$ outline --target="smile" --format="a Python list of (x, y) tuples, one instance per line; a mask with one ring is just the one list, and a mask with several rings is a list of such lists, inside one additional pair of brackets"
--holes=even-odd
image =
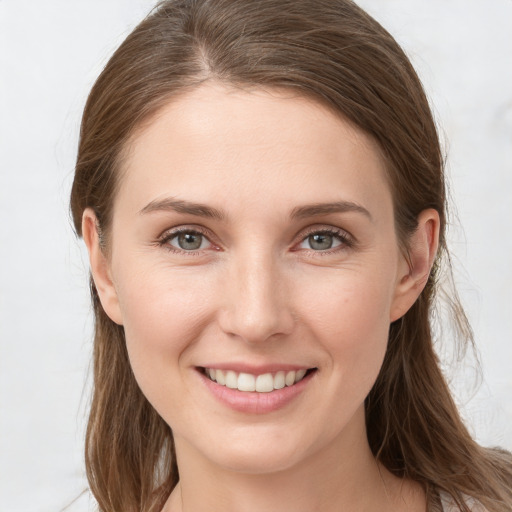
[(273, 391), (292, 386), (302, 380), (310, 372), (315, 369), (304, 369), (285, 371), (284, 370), (273, 373), (266, 373), (257, 375), (229, 370), (224, 370), (212, 368), (204, 368), (204, 373), (210, 380), (228, 388), (246, 392), (269, 393)]

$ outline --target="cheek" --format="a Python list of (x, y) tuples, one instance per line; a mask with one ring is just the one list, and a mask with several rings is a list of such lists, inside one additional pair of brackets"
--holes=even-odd
[[(331, 276), (327, 282), (323, 282), (322, 286), (307, 285), (295, 291), (296, 296), (303, 295), (301, 302), (306, 305), (309, 312), (308, 317), (318, 325), (328, 338), (364, 338), (376, 328), (389, 325), (389, 316), (393, 289), (390, 280), (371, 273), (354, 272), (341, 272), (337, 275)], [(303, 293), (306, 288), (308, 293)]]
[(134, 337), (138, 338), (137, 333), (147, 332), (150, 336), (143, 336), (142, 340), (149, 343), (167, 340), (166, 346), (173, 339), (186, 339), (185, 335), (188, 329), (193, 329), (201, 323), (201, 318), (211, 301), (213, 284), (207, 273), (187, 272), (187, 268), (165, 268), (165, 265), (148, 265), (146, 269), (136, 260), (134, 265), (127, 265), (125, 271), (120, 275), (118, 281), (123, 284), (118, 288), (118, 292), (125, 328), (129, 332), (133, 332)]
[(180, 367), (186, 357), (188, 351), (199, 338), (204, 326), (208, 324), (214, 287), (213, 283), (203, 277), (201, 279), (179, 269), (175, 272), (152, 268), (145, 270), (130, 271), (128, 266), (126, 273), (119, 275), (119, 282), (123, 284), (118, 290), (124, 325), (128, 354), (137, 382), (150, 401), (154, 402), (153, 396), (164, 388), (167, 381), (169, 385), (180, 376)]
[[(343, 379), (345, 386), (353, 386), (360, 389), (370, 389), (380, 369), (387, 346), (389, 327), (389, 312), (391, 304), (392, 288), (388, 280), (379, 280), (379, 276), (355, 274), (349, 276), (345, 274), (337, 279), (330, 280), (329, 284), (308, 294), (307, 301), (308, 307), (304, 311), (305, 322), (314, 333), (315, 338), (322, 344), (325, 352), (329, 356), (334, 375)], [(305, 297), (302, 302), (306, 303)]]

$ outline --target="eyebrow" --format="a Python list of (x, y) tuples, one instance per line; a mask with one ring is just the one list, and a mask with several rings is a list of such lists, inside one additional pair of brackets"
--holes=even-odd
[(152, 201), (138, 212), (141, 214), (145, 214), (157, 211), (174, 211), (180, 213), (203, 217), (211, 218), (219, 220), (223, 220), (226, 218), (226, 214), (220, 210), (203, 204), (170, 198), (164, 198), (166, 199)]
[[(164, 198), (164, 199), (152, 201), (139, 211), (139, 214), (145, 214), (158, 211), (174, 211), (174, 212), (215, 219), (220, 221), (225, 220), (227, 216), (224, 211), (208, 206), (204, 204), (170, 198)], [(362, 214), (372, 221), (373, 221), (371, 214), (366, 208), (356, 203), (348, 201), (337, 201), (328, 203), (316, 203), (293, 208), (289, 218), (298, 219), (336, 213), (354, 212)]]
[(333, 213), (339, 213), (354, 212), (362, 214), (367, 217), (370, 221), (374, 221), (369, 211), (362, 206), (356, 203), (348, 201), (335, 201), (337, 202), (323, 203), (318, 203), (297, 207), (292, 210), (290, 217), (293, 218), (305, 218), (315, 216), (325, 215)]

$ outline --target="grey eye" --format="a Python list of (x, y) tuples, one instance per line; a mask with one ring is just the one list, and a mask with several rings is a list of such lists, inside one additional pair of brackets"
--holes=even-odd
[(184, 232), (180, 233), (175, 236), (169, 241), (170, 245), (185, 251), (192, 251), (204, 248), (208, 244), (205, 238), (202, 234), (195, 232)]
[(344, 245), (349, 245), (342, 234), (319, 231), (310, 234), (310, 235), (304, 238), (299, 246), (302, 249), (317, 251), (325, 251)]
[(310, 247), (315, 250), (327, 250), (333, 247), (334, 239), (333, 235), (327, 234), (322, 234), (319, 233), (311, 235), (307, 239)]

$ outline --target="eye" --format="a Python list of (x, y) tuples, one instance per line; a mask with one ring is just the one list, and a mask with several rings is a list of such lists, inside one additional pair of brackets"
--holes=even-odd
[(190, 230), (183, 230), (168, 234), (160, 243), (170, 249), (173, 249), (179, 251), (191, 252), (206, 249), (211, 246), (211, 242), (201, 233), (197, 231), (188, 229)]
[(297, 248), (301, 249), (312, 250), (318, 252), (340, 249), (344, 247), (351, 247), (352, 242), (348, 234), (341, 230), (327, 230), (318, 230), (310, 233), (301, 241)]
[(311, 249), (316, 250), (327, 250), (332, 248), (340, 244), (339, 240), (336, 240), (332, 234), (322, 233), (316, 233), (318, 234), (309, 235), (305, 241)]

